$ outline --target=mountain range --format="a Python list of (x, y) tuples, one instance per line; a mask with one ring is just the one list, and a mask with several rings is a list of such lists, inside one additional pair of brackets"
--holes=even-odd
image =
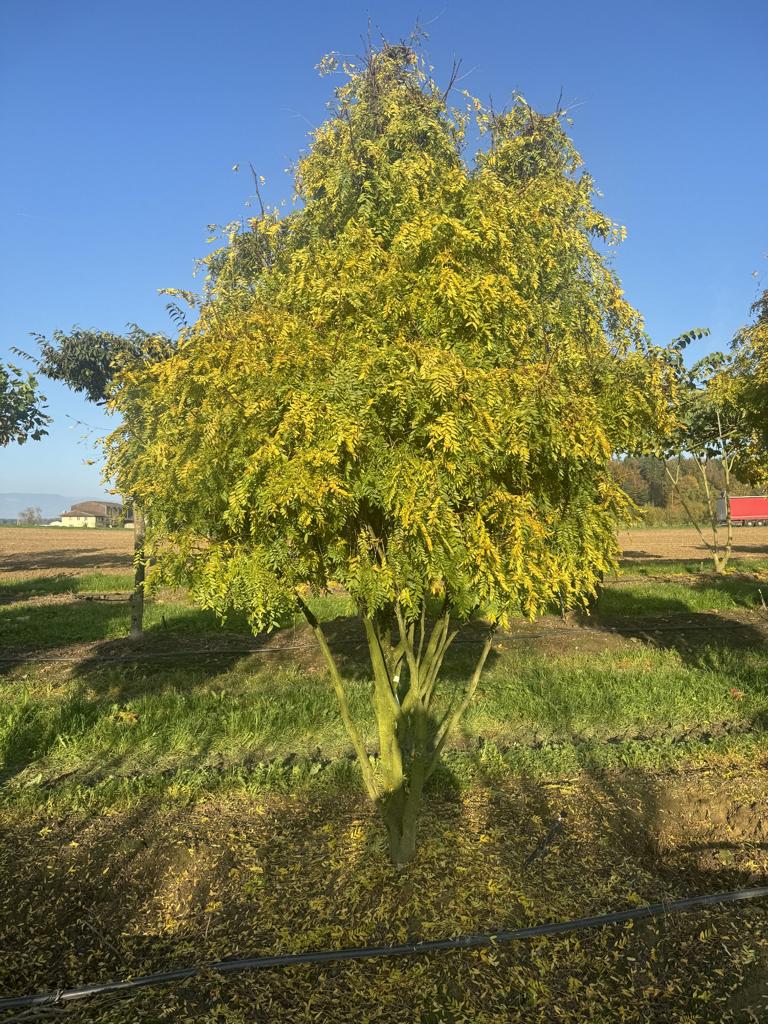
[(0, 519), (15, 519), (21, 511), (29, 507), (40, 507), (42, 519), (52, 519), (57, 518), (75, 503), (87, 500), (103, 500), (112, 501), (119, 500), (114, 497), (96, 496), (90, 494), (73, 496), (66, 496), (58, 494), (10, 492), (12, 493), (0, 493)]

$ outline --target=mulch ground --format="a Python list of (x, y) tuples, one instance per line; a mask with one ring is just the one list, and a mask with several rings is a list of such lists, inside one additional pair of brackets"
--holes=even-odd
[[(724, 766), (661, 776), (637, 771), (552, 784), (509, 782), (452, 798), (445, 790), (428, 798), (418, 859), (405, 873), (389, 866), (377, 815), (354, 793), (305, 800), (241, 793), (173, 808), (145, 804), (107, 816), (20, 820), (4, 814), (0, 869), (0, 992), (10, 995), (127, 977), (230, 957), (432, 939), (569, 919), (658, 901), (761, 884), (768, 872), (767, 782), (764, 766)], [(760, 1021), (768, 1008), (768, 903), (756, 903), (522, 943), (507, 948), (224, 976), (210, 972), (195, 980), (112, 999), (70, 1004), (66, 1019), (75, 1022), (195, 1021), (374, 1022), (637, 1022)]]

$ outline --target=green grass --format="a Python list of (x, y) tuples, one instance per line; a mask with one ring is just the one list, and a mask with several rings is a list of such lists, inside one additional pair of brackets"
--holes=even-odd
[[(43, 647), (123, 638), (129, 630), (130, 614), (127, 602), (90, 602), (75, 600), (61, 603), (26, 603), (19, 601), (0, 605), (0, 647), (33, 645)], [(596, 618), (630, 617), (762, 609), (760, 591), (768, 603), (768, 584), (726, 576), (720, 579), (705, 576), (694, 584), (650, 581), (606, 588), (597, 605)], [(249, 636), (252, 632), (243, 614), (232, 614), (222, 624), (213, 612), (202, 610), (177, 597), (147, 601), (145, 624), (148, 635), (228, 632)], [(75, 578), (78, 593), (129, 590), (129, 577), (121, 575), (95, 575)], [(343, 595), (330, 595), (312, 600), (312, 604), (321, 619), (354, 614), (353, 602)], [(32, 595), (58, 592), (55, 582), (27, 580), (27, 595)], [(12, 583), (6, 593), (14, 593)]]
[[(193, 660), (183, 665), (102, 665), (85, 672), (52, 667), (16, 669), (2, 686), (5, 713), (0, 723), (0, 764), (6, 779), (6, 798), (15, 799), (20, 787), (44, 787), (57, 777), (75, 775), (69, 785), (102, 786), (102, 794), (127, 788), (178, 785), (179, 778), (241, 777), (242, 771), (285, 774), (270, 764), (289, 757), (308, 772), (318, 763), (345, 760), (351, 753), (325, 673), (277, 665), (266, 659), (232, 656), (231, 664)], [(768, 657), (761, 651), (706, 650), (691, 661), (675, 651), (632, 647), (620, 652), (553, 657), (519, 650), (500, 653), (488, 671), (481, 694), (464, 721), (456, 746), (474, 751), (480, 739), (505, 753), (507, 770), (524, 772), (572, 770), (586, 752), (605, 748), (613, 760), (634, 756), (646, 746), (652, 759), (693, 731), (697, 735), (711, 726), (739, 731), (759, 728), (768, 718)], [(347, 666), (351, 707), (372, 750), (376, 739), (369, 713), (371, 688), (360, 664)], [(447, 669), (445, 700), (465, 676), (470, 653), (460, 648)], [(733, 687), (745, 695), (736, 701)]]
[[(128, 634), (130, 625), (130, 610), (127, 602), (89, 602), (73, 601), (59, 604), (14, 604), (0, 607), (0, 647), (15, 645), (32, 645), (45, 647), (123, 638)], [(150, 635), (160, 632), (172, 632), (182, 634), (220, 631), (222, 627), (214, 613), (196, 608), (184, 602), (164, 601), (147, 602), (145, 614), (145, 630)], [(243, 616), (231, 616), (228, 629), (240, 632), (250, 632)]]
[[(33, 645), (40, 647), (118, 639), (126, 636), (131, 625), (128, 601), (92, 602), (75, 600), (61, 603), (32, 603), (21, 600), (12, 600), (5, 604), (0, 603), (0, 647)], [(244, 614), (231, 613), (223, 624), (213, 612), (197, 608), (181, 596), (173, 594), (169, 597), (160, 596), (146, 601), (144, 622), (146, 634), (234, 632), (249, 637), (253, 634)], [(31, 597), (49, 594), (115, 592), (130, 592), (132, 585), (130, 574), (90, 574), (86, 576), (37, 578), (24, 581), (7, 582), (0, 587), (0, 598)], [(345, 595), (329, 595), (311, 599), (310, 605), (321, 619), (354, 614), (354, 603)]]
[(768, 584), (742, 578), (704, 576), (694, 582), (665, 582), (653, 581), (606, 587), (597, 604), (597, 614), (607, 617), (622, 616), (670, 615), (692, 613), (762, 609), (760, 593), (768, 604)]
[[(126, 793), (148, 786), (168, 790), (180, 784), (208, 786), (247, 776), (260, 784), (297, 784), (302, 773), (315, 782), (349, 775), (350, 745), (338, 718), (336, 703), (306, 629), (293, 636), (287, 622), (283, 642), (300, 650), (264, 655), (206, 655), (106, 664), (84, 654), (82, 663), (12, 665), (0, 679), (0, 778), (5, 778), (4, 799), (14, 801), (21, 793), (48, 800), (51, 784), (59, 792)], [(466, 716), (451, 756), (475, 768), (478, 743), (502, 752), (507, 772), (572, 772), (585, 757), (631, 763), (633, 758), (663, 761), (706, 733), (760, 733), (768, 720), (768, 652), (757, 629), (732, 650), (725, 635), (717, 645), (674, 648), (678, 637), (670, 635), (668, 648), (630, 645), (600, 653), (561, 650), (554, 656), (516, 645), (492, 652), (479, 698)], [(129, 628), (128, 603), (17, 601), (0, 606), (0, 646), (29, 645), (42, 649), (71, 643), (123, 639)], [(646, 582), (607, 589), (599, 600), (594, 621), (739, 611), (759, 608), (758, 585), (746, 579), (706, 577), (692, 583)], [(234, 615), (222, 625), (213, 613), (197, 609), (177, 596), (148, 600), (145, 621), (147, 636), (183, 645), (185, 637), (205, 638), (216, 647), (216, 636), (252, 638), (245, 617)], [(329, 595), (312, 601), (316, 614), (328, 622), (348, 682), (352, 710), (371, 749), (375, 748), (365, 650), (349, 643), (351, 601), (343, 595)], [(72, 581), (83, 592), (128, 588), (129, 574), (23, 580), (31, 595)], [(445, 667), (444, 702), (449, 701), (470, 674), (475, 647), (456, 644)], [(566, 646), (579, 642), (578, 632), (562, 635)], [(10, 595), (19, 582), (5, 584)]]
[(131, 592), (133, 584), (133, 573), (105, 573), (95, 572), (86, 574), (61, 573), (54, 576), (29, 578), (10, 575), (5, 575), (0, 586), (0, 598), (15, 598), (19, 600), (23, 598), (54, 594), (85, 593)]

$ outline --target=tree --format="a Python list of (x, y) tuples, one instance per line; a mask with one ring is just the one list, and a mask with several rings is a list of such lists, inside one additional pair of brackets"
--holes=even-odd
[(611, 474), (615, 481), (635, 504), (642, 505), (648, 502), (650, 493), (647, 481), (636, 464), (637, 460), (629, 458), (611, 460), (610, 468)]
[[(40, 334), (33, 334), (40, 348), (40, 356), (33, 356), (23, 352), (18, 353), (32, 360), (42, 374), (54, 380), (63, 382), (75, 392), (82, 393), (95, 404), (102, 405), (107, 402), (112, 380), (120, 369), (135, 363), (152, 362), (165, 358), (173, 348), (173, 342), (164, 335), (149, 333), (134, 324), (124, 336), (104, 331), (73, 327), (69, 333), (59, 330), (54, 331), (50, 341)], [(134, 588), (131, 599), (131, 635), (136, 638), (142, 634), (146, 564), (144, 553), (145, 524), (142, 508), (132, 500), (134, 525)]]
[[(715, 352), (698, 361), (690, 368), (686, 368), (680, 358), (677, 362), (678, 386), (677, 393), (679, 423), (672, 433), (668, 453), (672, 460), (665, 463), (665, 470), (687, 516), (712, 556), (715, 573), (723, 572), (727, 567), (732, 552), (733, 532), (729, 502), (735, 465), (744, 459), (748, 438), (748, 431), (743, 406), (738, 398), (735, 373), (735, 358), (733, 354)], [(685, 487), (684, 465), (691, 460), (698, 471), (700, 487), (695, 488), (703, 499), (705, 517), (709, 524), (709, 537), (705, 536), (700, 524), (702, 516), (691, 497), (691, 486)], [(698, 329), (672, 342), (672, 349), (679, 354), (694, 337), (700, 337), (709, 332)], [(720, 493), (725, 499), (725, 524), (722, 523), (718, 505), (718, 489), (711, 484), (719, 477), (721, 481)]]
[(42, 508), (35, 506), (30, 506), (21, 511), (17, 518), (18, 525), (24, 525), (29, 526), (42, 524)]
[(764, 487), (768, 486), (768, 289), (765, 289), (752, 307), (753, 321), (738, 332), (732, 343), (731, 350), (735, 391), (735, 398), (742, 412), (747, 432), (747, 440), (740, 458), (740, 469), (751, 481)]
[[(640, 322), (595, 244), (617, 240), (620, 232), (592, 206), (593, 186), (563, 128), (564, 111), (543, 117), (518, 98), (507, 113), (495, 113), (473, 99), (455, 111), (409, 46), (383, 46), (358, 67), (347, 66), (332, 118), (315, 132), (310, 152), (297, 164), (296, 189), (303, 205), (284, 219), (273, 209), (249, 222), (250, 245), (234, 242), (218, 254), (198, 320), (170, 360), (122, 372), (112, 400), (124, 423), (108, 440), (109, 472), (146, 507), (158, 574), (189, 585), (198, 602), (221, 613), (244, 608), (254, 629), (277, 627), (298, 606), (317, 638), (368, 795), (381, 812), (396, 865), (413, 857), (422, 792), (479, 685), (495, 628), (516, 615), (536, 616), (552, 606), (584, 604), (617, 556), (615, 526), (630, 504), (608, 473), (609, 456), (666, 425), (667, 364), (645, 341)], [(310, 600), (333, 584), (343, 586), (357, 604), (370, 656), (378, 757), (372, 757), (350, 706), (343, 674)], [(441, 668), (461, 622), (479, 616), (486, 625), (464, 689), (440, 685)], [(488, 139), (471, 166), (461, 156), (471, 121)]]
[(21, 444), (29, 439), (38, 440), (47, 434), (45, 427), (51, 420), (43, 412), (45, 396), (38, 393), (36, 378), (31, 374), (24, 376), (21, 370), (10, 364), (6, 365), (0, 362), (0, 446), (6, 446), (14, 441)]

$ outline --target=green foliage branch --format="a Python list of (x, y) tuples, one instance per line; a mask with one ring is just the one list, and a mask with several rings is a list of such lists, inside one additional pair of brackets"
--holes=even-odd
[(47, 434), (46, 426), (51, 419), (43, 412), (45, 397), (39, 393), (35, 376), (31, 374), (24, 374), (16, 365), (0, 363), (0, 446), (4, 447), (14, 441), (21, 444), (30, 439), (38, 440)]
[(745, 474), (758, 486), (768, 487), (768, 288), (760, 294), (750, 310), (754, 319), (736, 334), (731, 346), (731, 354), (736, 397), (742, 411), (747, 431), (747, 441), (741, 456), (741, 465)]

